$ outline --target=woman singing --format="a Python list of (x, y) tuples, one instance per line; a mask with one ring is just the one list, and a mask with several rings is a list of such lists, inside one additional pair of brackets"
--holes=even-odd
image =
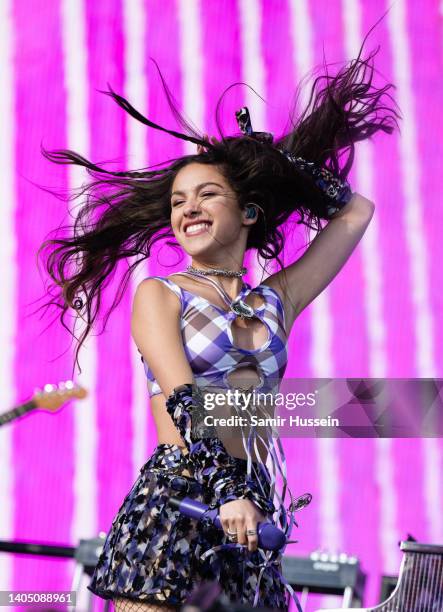
[[(236, 112), (240, 134), (225, 137), (217, 119), (219, 139), (197, 134), (173, 108), (187, 134), (166, 130), (141, 115), (126, 100), (112, 91), (107, 92), (121, 107), (142, 123), (198, 145), (197, 153), (181, 157), (156, 170), (110, 172), (71, 151), (43, 152), (52, 162), (84, 165), (96, 179), (86, 186), (88, 197), (75, 220), (72, 236), (48, 240), (42, 245), (51, 249), (45, 264), (60, 297), (61, 318), (73, 308), (86, 324), (75, 355), (99, 315), (102, 289), (121, 258), (134, 258), (121, 284), (123, 288), (135, 266), (149, 257), (155, 240), (172, 236), (192, 261), (186, 270), (166, 277), (148, 277), (138, 284), (133, 303), (131, 330), (145, 370), (159, 442), (113, 520), (89, 588), (93, 593), (113, 601), (117, 611), (177, 610), (201, 581), (217, 581), (229, 602), (287, 610), (286, 591), (293, 592), (281, 575), (281, 554), (258, 548), (257, 523), (273, 520), (289, 539), (296, 503), (286, 509), (275, 485), (278, 475), (286, 491), (286, 468), (280, 440), (261, 436), (252, 448), (214, 432), (198, 435), (192, 425), (194, 416), (202, 411), (202, 391), (208, 388), (231, 389), (247, 379), (254, 389), (269, 389), (283, 377), (287, 361), (287, 342), (295, 319), (341, 270), (363, 235), (374, 213), (374, 203), (351, 189), (346, 179), (352, 165), (355, 143), (381, 130), (392, 134), (398, 113), (380, 101), (391, 85), (378, 89), (372, 86), (374, 52), (364, 61), (360, 54), (334, 77), (326, 76), (324, 88), (312, 87), (313, 108), (304, 110), (290, 132), (275, 141), (271, 133), (253, 131), (247, 107)], [(299, 222), (318, 232), (302, 257), (284, 268), (279, 256), (285, 243), (281, 227), (295, 213)], [(181, 493), (219, 510), (223, 530), (183, 515), (167, 501)], [(245, 252), (255, 248), (262, 259), (280, 263), (280, 269), (254, 288), (243, 281)], [(347, 164), (339, 165), (339, 154), (348, 151)]]

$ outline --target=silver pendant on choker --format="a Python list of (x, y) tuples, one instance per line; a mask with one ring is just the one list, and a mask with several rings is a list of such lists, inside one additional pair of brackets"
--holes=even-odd
[(251, 318), (254, 316), (254, 312), (253, 308), (242, 300), (238, 299), (231, 303), (230, 307), (233, 312), (238, 315), (242, 317)]

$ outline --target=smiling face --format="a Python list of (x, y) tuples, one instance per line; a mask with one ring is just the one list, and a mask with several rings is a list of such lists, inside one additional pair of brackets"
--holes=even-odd
[(237, 267), (243, 259), (248, 230), (247, 226), (251, 224), (251, 220), (245, 220), (245, 214), (240, 209), (237, 198), (225, 177), (215, 165), (192, 163), (181, 169), (175, 177), (171, 191), (171, 225), (176, 239), (186, 252), (197, 261), (220, 265), (224, 264), (228, 267)]

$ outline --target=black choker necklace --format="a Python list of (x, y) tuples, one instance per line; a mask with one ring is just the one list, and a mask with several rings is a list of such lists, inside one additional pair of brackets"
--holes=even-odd
[(205, 276), (213, 275), (217, 276), (236, 277), (240, 278), (247, 273), (247, 267), (242, 267), (241, 271), (236, 271), (223, 269), (211, 268), (207, 270), (204, 270), (196, 268), (191, 265), (187, 265), (186, 271), (194, 274)]

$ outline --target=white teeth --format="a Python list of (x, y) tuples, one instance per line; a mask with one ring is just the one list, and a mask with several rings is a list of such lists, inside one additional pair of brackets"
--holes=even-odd
[(185, 231), (185, 233), (195, 233), (205, 228), (205, 227), (209, 227), (210, 224), (208, 223), (199, 223), (201, 224), (197, 224), (190, 226), (188, 226)]

